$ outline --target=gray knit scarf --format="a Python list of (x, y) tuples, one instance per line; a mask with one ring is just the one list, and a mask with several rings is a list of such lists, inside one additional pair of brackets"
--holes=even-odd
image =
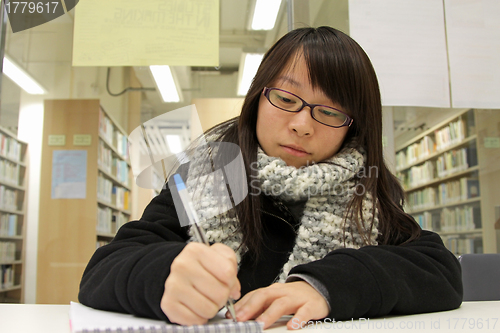
[[(289, 166), (280, 158), (267, 156), (259, 147), (257, 158), (257, 174), (260, 191), (264, 194), (285, 202), (306, 201), (294, 247), (277, 280), (284, 283), (290, 270), (297, 265), (321, 259), (333, 250), (343, 248), (359, 248), (366, 245), (355, 222), (346, 216), (348, 203), (352, 200), (355, 190), (359, 195), (364, 189), (355, 180), (356, 175), (362, 175), (364, 171), (364, 150), (348, 146), (323, 163), (314, 164), (299, 168)], [(203, 187), (197, 185), (201, 183), (199, 177), (192, 177), (201, 173), (200, 166), (204, 163), (196, 163), (197, 159), (206, 158), (202, 156), (194, 156), (188, 171), (187, 187), (192, 197), (200, 218), (200, 223), (210, 242), (220, 242), (235, 250), (239, 261), (245, 250), (241, 245), (242, 235), (238, 228), (239, 222), (228, 198), (214, 198), (213, 188), (222, 186), (223, 182), (220, 175), (214, 174), (203, 176)], [(377, 245), (378, 212), (373, 216), (373, 200), (368, 192), (364, 197), (363, 201), (361, 222), (370, 245)]]

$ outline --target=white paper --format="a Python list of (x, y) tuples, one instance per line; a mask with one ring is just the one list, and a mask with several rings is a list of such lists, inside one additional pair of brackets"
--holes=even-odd
[(235, 323), (231, 320), (225, 319), (223, 314), (224, 310), (220, 311), (217, 316), (204, 325), (182, 326), (168, 324), (163, 321), (151, 319), (135, 317), (133, 315), (93, 309), (79, 303), (71, 302), (70, 307), (70, 314), (71, 330), (73, 333), (90, 332), (145, 332), (156, 331), (176, 333), (237, 333), (241, 332), (246, 333), (262, 333), (262, 324), (254, 321), (238, 322)]
[(86, 199), (87, 160), (87, 150), (53, 150), (52, 171), (52, 184), (51, 199)]
[(445, 7), (449, 53), (452, 94), (452, 106), (458, 108), (500, 108), (500, 1), (496, 0), (445, 0)]
[(363, 48), (371, 59), (378, 77), (381, 90), (383, 106), (413, 106), (450, 107), (449, 81), (443, 7), (442, 1), (430, 0), (349, 0), (349, 9), (350, 36), (354, 38)]

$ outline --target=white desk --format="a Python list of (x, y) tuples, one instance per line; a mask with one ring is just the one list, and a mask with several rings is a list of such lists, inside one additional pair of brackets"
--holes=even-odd
[[(451, 311), (422, 314), (406, 316), (399, 316), (334, 323), (330, 322), (313, 324), (309, 323), (304, 324), (307, 330), (325, 330), (333, 332), (356, 332), (360, 333), (369, 332), (434, 332), (438, 333), (475, 331), (480, 332), (500, 332), (500, 301), (494, 302), (464, 302), (459, 309)], [(0, 304), (0, 332), (5, 333), (70, 333), (69, 320), (69, 305), (43, 305), (21, 304)], [(286, 332), (286, 328), (282, 322), (265, 331), (272, 333)]]

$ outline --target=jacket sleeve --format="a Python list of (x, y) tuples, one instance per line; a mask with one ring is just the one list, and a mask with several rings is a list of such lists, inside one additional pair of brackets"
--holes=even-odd
[(297, 266), (291, 270), (289, 274), (306, 274), (312, 276), (322, 283), (328, 291), (331, 310), (329, 317), (338, 320), (383, 316), (389, 314), (410, 314), (448, 310), (458, 308), (462, 301), (462, 285), (460, 264), (453, 254), (446, 249), (439, 235), (428, 231), (422, 231), (421, 236), (412, 242), (400, 245), (390, 245), (368, 246), (357, 249), (341, 249), (333, 251), (324, 258), (307, 264)]
[(172, 198), (176, 193), (171, 193), (167, 186), (147, 207), (139, 221), (131, 221), (122, 226), (113, 240), (108, 244), (96, 250), (85, 270), (80, 284), (79, 301), (83, 304), (98, 309), (129, 313), (135, 315), (168, 320), (160, 308), (160, 301), (163, 294), (165, 281), (170, 271), (171, 263), (184, 247), (188, 238), (185, 227), (181, 229)]

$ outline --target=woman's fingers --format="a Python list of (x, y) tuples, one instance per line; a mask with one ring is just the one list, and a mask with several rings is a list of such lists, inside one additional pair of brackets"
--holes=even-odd
[(206, 320), (213, 317), (226, 302), (230, 295), (239, 297), (240, 285), (237, 276), (237, 264), (235, 252), (228, 247), (221, 244), (209, 247), (204, 244), (190, 242), (176, 258), (171, 265), (171, 271), (165, 283), (165, 290), (160, 304), (163, 311), (171, 321), (188, 325), (206, 322)]
[(328, 305), (322, 295), (304, 281), (295, 282), (283, 284), (277, 283), (265, 288), (258, 289), (244, 296), (236, 305), (237, 318), (242, 321), (245, 320), (254, 319), (264, 323), (264, 328), (267, 328), (284, 315), (296, 314), (288, 323), (287, 327), (290, 329), (297, 329), (297, 320), (300, 322), (323, 318), (328, 315)]
[(241, 286), (237, 277), (238, 269), (238, 265), (235, 253), (231, 248), (223, 244), (216, 243), (209, 247), (219, 255), (210, 255), (205, 268), (214, 276), (229, 287), (230, 291), (229, 296), (234, 299), (239, 299)]

